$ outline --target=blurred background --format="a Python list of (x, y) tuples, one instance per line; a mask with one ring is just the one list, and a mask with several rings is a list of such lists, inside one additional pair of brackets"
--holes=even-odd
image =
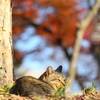
[[(64, 66), (63, 67), (63, 73), (66, 77), (68, 72), (72, 55), (73, 53), (73, 48), (75, 43), (77, 30), (77, 24), (88, 15), (89, 9), (90, 11), (95, 2), (95, 0), (12, 0), (13, 14), (13, 28), (12, 26), (13, 34), (13, 42), (14, 64), (14, 72), (16, 77), (24, 76), (25, 75), (29, 75), (33, 76), (37, 78), (44, 72), (47, 66), (51, 66), (55, 69), (60, 65)], [(84, 33), (83, 39), (81, 43), (81, 48), (78, 56), (77, 63), (76, 67), (77, 73), (75, 80), (72, 86), (72, 92), (76, 92), (82, 90), (84, 86), (85, 87), (91, 87), (92, 81), (95, 81), (95, 87), (97, 90), (100, 89), (100, 37), (100, 9), (97, 14), (89, 25)]]

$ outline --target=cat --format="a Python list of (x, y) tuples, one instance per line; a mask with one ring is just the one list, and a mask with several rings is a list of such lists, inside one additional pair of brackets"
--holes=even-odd
[(49, 67), (48, 66), (46, 70), (39, 78), (39, 79), (34, 78), (36, 77), (28, 76), (24, 76), (20, 78), (15, 81), (16, 84), (11, 88), (10, 93), (13, 94), (24, 96), (34, 95), (36, 96), (43, 95), (47, 96), (48, 94), (53, 95), (54, 95), (55, 91), (56, 93), (57, 87), (64, 87), (65, 85), (65, 77), (61, 74), (62, 68), (62, 66), (59, 66), (56, 70), (52, 70), (54, 69), (50, 66)]

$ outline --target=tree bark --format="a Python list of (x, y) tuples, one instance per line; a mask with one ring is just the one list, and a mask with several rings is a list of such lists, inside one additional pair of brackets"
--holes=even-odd
[(11, 4), (11, 0), (0, 0), (0, 87), (2, 87), (4, 85), (8, 85), (12, 83), (13, 81), (13, 72), (12, 68), (13, 69), (12, 54), (12, 18), (11, 20), (12, 16), (11, 18), (12, 13)]
[(72, 57), (69, 71), (67, 76), (66, 77), (67, 80), (65, 81), (67, 82), (71, 81), (72, 84), (74, 80), (76, 75), (76, 64), (78, 55), (80, 48), (80, 44), (82, 40), (84, 33), (86, 29), (97, 13), (98, 12), (100, 0), (96, 0), (94, 5), (91, 9), (86, 17), (80, 22), (79, 23), (77, 27), (78, 29), (76, 35), (77, 33), (77, 35), (74, 47), (74, 51)]

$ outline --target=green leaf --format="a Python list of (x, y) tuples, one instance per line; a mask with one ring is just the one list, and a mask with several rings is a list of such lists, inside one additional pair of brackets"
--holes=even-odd
[(4, 90), (8, 89), (8, 85), (4, 85)]
[(90, 93), (94, 92), (95, 88), (95, 82), (93, 80), (92, 85), (92, 87), (90, 89), (89, 93)]
[(9, 94), (10, 89), (15, 85), (15, 82), (13, 82), (10, 86), (6, 85), (4, 85), (3, 89), (1, 86), (0, 88), (0, 92), (4, 92), (6, 96), (8, 94)]
[(55, 93), (53, 97), (56, 98), (62, 95), (63, 93), (64, 95), (65, 90), (66, 89), (62, 87), (58, 87), (56, 92)]
[(86, 87), (83, 91), (83, 93), (87, 94), (90, 93), (94, 92), (95, 88), (95, 82), (93, 80), (91, 88), (89, 89)]
[(3, 92), (3, 90), (0, 90), (0, 92)]
[(56, 98), (57, 98), (65, 93), (66, 89), (71, 85), (71, 82), (67, 82), (65, 87), (58, 87), (56, 92), (55, 93), (53, 97)]

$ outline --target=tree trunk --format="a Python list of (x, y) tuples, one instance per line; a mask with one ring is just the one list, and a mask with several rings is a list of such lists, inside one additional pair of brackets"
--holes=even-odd
[(12, 33), (11, 35), (12, 31), (12, 24), (11, 22), (12, 18), (11, 20), (12, 16), (11, 18), (12, 13), (11, 4), (11, 0), (0, 0), (0, 87), (2, 87), (4, 85), (8, 85), (12, 83), (13, 79), (13, 72), (12, 68), (13, 69), (12, 54)]

